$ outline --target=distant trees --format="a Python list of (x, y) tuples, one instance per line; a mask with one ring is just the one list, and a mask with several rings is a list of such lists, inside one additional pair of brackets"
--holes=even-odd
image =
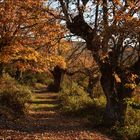
[[(100, 76), (98, 67), (92, 56), (91, 52), (86, 48), (86, 43), (81, 41), (72, 41), (71, 46), (67, 54), (67, 60), (66, 58), (67, 66), (67, 70), (66, 74), (69, 76), (73, 76), (75, 80), (76, 79), (80, 85), (81, 86), (83, 86), (85, 90), (91, 96), (89, 97), (94, 97), (94, 92), (93, 94), (94, 89), (99, 81), (99, 78)], [(81, 85), (82, 81), (83, 83), (85, 80), (87, 84), (85, 85)], [(76, 76), (77, 78), (75, 78)]]
[[(65, 17), (67, 27), (71, 33), (80, 37), (86, 41), (87, 47), (92, 53), (92, 55), (98, 66), (101, 74), (101, 79), (100, 79), (103, 90), (107, 100), (105, 116), (105, 119), (109, 120), (109, 122), (114, 124), (117, 120), (118, 121), (123, 124), (125, 120), (125, 115), (127, 107), (126, 98), (132, 97), (135, 87), (139, 84), (140, 80), (140, 58), (139, 54), (140, 42), (140, 21), (137, 16), (139, 11), (140, 5), (139, 0), (131, 1), (112, 0), (110, 1), (105, 0), (97, 1), (99, 0), (85, 1), (87, 2), (78, 0), (74, 1), (58, 0), (61, 8)], [(135, 56), (132, 63), (128, 64), (127, 66), (122, 62), (124, 59), (128, 48), (131, 48), (129, 57), (127, 56), (126, 60), (131, 57), (131, 58)]]

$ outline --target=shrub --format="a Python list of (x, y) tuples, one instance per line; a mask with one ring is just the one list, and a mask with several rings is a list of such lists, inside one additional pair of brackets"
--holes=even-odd
[(31, 86), (35, 84), (36, 83), (40, 83), (46, 85), (47, 83), (47, 85), (52, 82), (52, 80), (48, 73), (36, 73), (38, 72), (35, 73), (27, 71), (27, 72), (24, 73), (22, 79), (20, 79), (20, 83), (25, 84)]
[(140, 138), (140, 127), (137, 125), (133, 125), (119, 126), (115, 125), (115, 126), (111, 128), (111, 132), (110, 130), (107, 131), (109, 131), (115, 135), (117, 139), (124, 140), (135, 140)]
[(131, 140), (140, 139), (140, 110), (138, 109), (133, 109), (129, 104), (128, 106), (126, 116), (126, 121), (124, 126), (122, 126), (118, 124), (117, 124), (114, 126), (113, 126), (111, 130), (113, 131), (108, 130), (118, 137), (119, 140), (121, 138), (124, 139), (128, 140), (127, 139)]
[(60, 94), (61, 108), (62, 112), (67, 113), (81, 113), (82, 110), (84, 110), (93, 104), (95, 102), (89, 97), (88, 93), (85, 92), (83, 88), (77, 85), (77, 83), (72, 82), (72, 83), (71, 87), (68, 87), (68, 85), (64, 87), (63, 88)]
[(25, 114), (27, 111), (27, 105), (26, 103), (30, 100), (31, 94), (31, 92), (28, 87), (24, 86), (21, 85), (16, 82), (18, 81), (16, 81), (8, 75), (4, 75), (0, 80), (0, 113), (1, 115), (6, 117), (9, 118), (9, 116), (14, 117), (18, 117)]

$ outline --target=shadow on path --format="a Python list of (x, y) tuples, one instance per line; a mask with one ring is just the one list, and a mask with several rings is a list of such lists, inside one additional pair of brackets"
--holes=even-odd
[[(6, 134), (14, 137), (11, 138), (15, 138), (14, 135), (21, 134), (19, 135), (23, 138), (26, 134), (26, 136), (29, 135), (29, 137), (33, 137), (29, 139), (34, 139), (35, 134), (37, 137), (38, 135), (38, 140), (48, 137), (50, 137), (51, 138), (46, 138), (51, 140), (61, 138), (59, 139), (66, 140), (67, 138), (70, 140), (74, 140), (77, 136), (79, 139), (77, 140), (83, 140), (79, 138), (84, 137), (88, 139), (91, 135), (91, 140), (94, 135), (94, 140), (99, 140), (95, 138), (99, 136), (101, 140), (110, 140), (110, 139), (93, 130), (87, 125), (87, 121), (83, 119), (73, 118), (69, 116), (63, 116), (59, 111), (59, 106), (58, 108), (59, 103), (58, 98), (58, 93), (51, 93), (48, 92), (44, 93), (34, 93), (33, 98), (33, 99), (30, 103), (30, 112), (28, 117), (24, 119), (18, 121), (12, 122), (8, 122), (4, 123), (0, 126), (0, 130), (4, 130), (0, 132), (0, 136)], [(7, 132), (8, 129), (11, 132)]]

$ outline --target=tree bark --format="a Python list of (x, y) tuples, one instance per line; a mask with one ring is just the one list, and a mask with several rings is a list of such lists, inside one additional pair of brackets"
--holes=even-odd
[(18, 80), (22, 79), (22, 71), (18, 69), (16, 71), (15, 79)]
[(120, 124), (124, 124), (125, 122), (125, 118), (127, 106), (127, 104), (125, 100), (125, 99), (130, 96), (122, 97), (124, 96), (120, 95), (124, 93), (119, 93), (119, 88), (118, 90), (116, 86), (117, 86), (119, 85), (115, 85), (114, 77), (112, 76), (102, 75), (101, 78), (101, 85), (103, 89), (104, 93), (106, 97), (106, 102), (107, 100), (106, 107), (104, 117), (105, 121), (107, 124), (108, 125), (113, 125), (117, 122), (120, 122)]
[(96, 85), (99, 79), (99, 76), (95, 77), (90, 75), (88, 81), (87, 91), (92, 99), (94, 97), (94, 93), (93, 92), (94, 88)]
[(58, 66), (56, 66), (52, 72), (54, 79), (53, 84), (50, 90), (55, 92), (59, 92), (61, 90), (61, 86), (65, 72), (66, 71)]
[(105, 62), (102, 66), (100, 70), (102, 75), (100, 80), (102, 88), (105, 94), (107, 102), (106, 104), (106, 108), (104, 116), (106, 122), (112, 125), (117, 122), (121, 123), (119, 124), (124, 124), (125, 122), (125, 117), (127, 108), (127, 104), (126, 99), (132, 97), (133, 93), (135, 87), (132, 87), (136, 84), (135, 81), (136, 79), (133, 78), (134, 75), (132, 71), (129, 70), (129, 68), (122, 70), (118, 68), (114, 69), (112, 65), (112, 63)]
[[(106, 66), (105, 68), (105, 66), (101, 68), (101, 73), (102, 73), (100, 81), (102, 88), (106, 97), (106, 102), (107, 100), (106, 107), (106, 108), (104, 116), (105, 120), (107, 123), (110, 122), (111, 124), (116, 120), (115, 115), (115, 108), (113, 104), (114, 100), (113, 102), (114, 99), (113, 94), (113, 78), (111, 72), (112, 74), (110, 67)], [(108, 121), (106, 121), (107, 119)]]
[(4, 72), (4, 67), (3, 63), (0, 63), (0, 77), (2, 77)]

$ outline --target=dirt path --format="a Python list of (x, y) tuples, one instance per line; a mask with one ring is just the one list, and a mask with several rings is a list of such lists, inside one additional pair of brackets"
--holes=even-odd
[[(63, 116), (59, 111), (58, 108), (58, 101), (57, 96), (59, 96), (55, 93), (35, 93), (31, 104), (31, 109), (29, 117), (26, 118), (21, 121), (17, 121), (13, 123), (9, 122), (5, 123), (1, 123), (4, 124), (0, 126), (0, 139), (5, 138), (2, 140), (112, 140), (96, 131), (91, 129), (87, 124), (86, 120), (82, 119), (75, 118)], [(4, 125), (8, 123), (7, 127)]]

